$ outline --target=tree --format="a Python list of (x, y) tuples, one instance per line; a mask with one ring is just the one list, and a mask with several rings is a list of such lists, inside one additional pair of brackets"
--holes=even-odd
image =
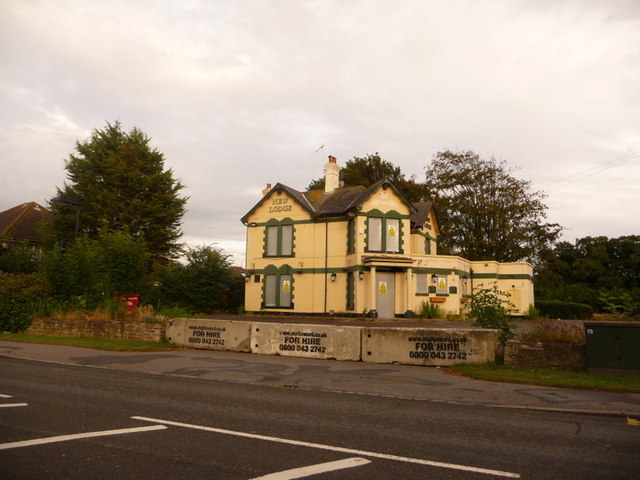
[(65, 164), (68, 180), (50, 202), (50, 208), (55, 217), (54, 227), (58, 238), (70, 240), (84, 233), (93, 238), (103, 231), (126, 231), (135, 237), (142, 237), (156, 260), (173, 258), (180, 248), (177, 242), (181, 235), (180, 224), (185, 211), (186, 197), (180, 197), (179, 193), (184, 187), (180, 181), (174, 179), (172, 169), (164, 170), (164, 156), (150, 145), (150, 139), (137, 127), (126, 133), (117, 121), (101, 129), (94, 130), (87, 141), (76, 143), (76, 151)]
[(233, 299), (238, 297), (235, 291), (244, 289), (244, 280), (231, 269), (228, 256), (217, 249), (209, 246), (199, 246), (185, 251), (186, 264), (175, 263), (162, 268), (161, 276), (161, 303), (168, 305), (177, 305), (195, 313), (214, 313), (220, 311), (233, 309), (239, 305), (233, 305)]
[(535, 263), (539, 253), (551, 247), (557, 240), (561, 230), (559, 224), (545, 223), (547, 206), (541, 201), (546, 197), (543, 193), (532, 191), (530, 182), (514, 178), (505, 161), (498, 162), (493, 157), (485, 161), (472, 151), (453, 152), (448, 150), (436, 154), (426, 169), (426, 188), (437, 195), (435, 206), (439, 225), (443, 234), (439, 242), (439, 247), (442, 251), (473, 260), (495, 260), (501, 262), (529, 261)]
[[(341, 170), (340, 174), (345, 186), (363, 186), (367, 187), (383, 179), (387, 178), (396, 184), (405, 179), (399, 167), (395, 166), (391, 163), (382, 159), (377, 151), (375, 154), (369, 154), (362, 158), (356, 157), (346, 162), (345, 166)], [(306, 189), (311, 190), (324, 189), (324, 178), (314, 179)]]
[(41, 274), (53, 287), (55, 293), (60, 299), (77, 303), (81, 306), (93, 307), (101, 301), (114, 295), (124, 295), (140, 293), (146, 288), (149, 281), (149, 253), (143, 240), (125, 232), (105, 232), (100, 233), (94, 240), (84, 234), (65, 248), (59, 245), (45, 253), (42, 262)]

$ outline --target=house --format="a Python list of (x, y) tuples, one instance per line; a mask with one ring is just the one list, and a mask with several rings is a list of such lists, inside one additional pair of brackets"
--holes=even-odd
[(4, 211), (0, 213), (0, 240), (3, 244), (24, 242), (36, 248), (40, 247), (43, 230), (52, 225), (54, 217), (47, 209), (35, 202), (27, 202)]
[(413, 317), (423, 302), (438, 304), (445, 313), (461, 313), (470, 294), (482, 284), (487, 288), (494, 285), (511, 295), (509, 299), (515, 306), (514, 315), (524, 315), (533, 301), (532, 266), (527, 263), (500, 263), (492, 261), (470, 261), (460, 257), (436, 254), (439, 231), (435, 211), (431, 202), (410, 203), (389, 180), (382, 180), (369, 187), (339, 187), (339, 167), (335, 158), (330, 156), (325, 168), (325, 190), (301, 192), (279, 183), (263, 190), (263, 198), (241, 219), (247, 228), (245, 309), (249, 312), (288, 313), (302, 315), (330, 314), (343, 315), (366, 315), (380, 318)]

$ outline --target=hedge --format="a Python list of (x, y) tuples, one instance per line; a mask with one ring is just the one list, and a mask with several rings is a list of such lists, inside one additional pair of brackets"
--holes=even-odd
[(51, 289), (47, 282), (31, 274), (11, 274), (0, 271), (0, 331), (15, 332), (24, 330), (30, 326), (32, 318), (31, 306), (36, 300), (48, 297)]
[(593, 308), (589, 305), (572, 302), (567, 302), (556, 300), (536, 301), (535, 306), (542, 317), (562, 319), (578, 319), (585, 320), (593, 317)]

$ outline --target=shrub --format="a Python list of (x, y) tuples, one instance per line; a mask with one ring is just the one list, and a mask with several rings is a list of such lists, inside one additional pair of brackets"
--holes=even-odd
[(427, 301), (423, 301), (420, 306), (419, 316), (423, 318), (433, 319), (438, 318), (443, 318), (443, 313), (441, 307), (438, 305)]
[(479, 288), (469, 297), (468, 308), (466, 315), (468, 320), (474, 320), (473, 326), (484, 328), (499, 329), (498, 338), (502, 344), (515, 335), (512, 333), (513, 325), (509, 320), (509, 313), (514, 306), (508, 299), (510, 295), (508, 292), (500, 291), (495, 284), (492, 288)]
[(186, 264), (173, 264), (161, 269), (159, 273), (160, 287), (159, 303), (166, 305), (175, 305), (192, 312), (205, 313), (212, 313), (222, 311), (235, 311), (239, 305), (233, 303), (241, 300), (245, 286), (243, 277), (235, 273), (230, 266), (229, 257), (220, 250), (209, 246), (200, 246), (188, 249), (185, 253)]
[(518, 335), (518, 340), (529, 342), (556, 343), (585, 344), (586, 340), (584, 328), (579, 325), (546, 319), (537, 321), (532, 327), (530, 331)]
[(526, 316), (528, 319), (532, 319), (539, 318), (541, 315), (539, 310), (533, 305), (529, 305), (528, 312), (527, 310)]
[(33, 275), (27, 274), (11, 274), (0, 272), (0, 331), (6, 331), (13, 332), (25, 330), (31, 324), (32, 316), (31, 305), (37, 300), (49, 297), (51, 290), (49, 285), (44, 281)]
[(0, 271), (17, 274), (21, 273), (26, 274), (34, 273), (38, 269), (40, 260), (40, 254), (31, 246), (25, 242), (20, 242), (16, 243), (6, 238), (0, 238)]
[(577, 319), (590, 319), (593, 315), (593, 308), (588, 305), (571, 302), (567, 302), (556, 300), (546, 300), (544, 301), (536, 301), (536, 307), (542, 316), (548, 318)]

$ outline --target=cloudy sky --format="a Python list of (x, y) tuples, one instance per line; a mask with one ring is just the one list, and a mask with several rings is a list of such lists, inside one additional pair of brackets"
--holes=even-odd
[(506, 160), (518, 176), (548, 194), (549, 220), (563, 225), (565, 240), (598, 235), (613, 237), (640, 233), (640, 1), (487, 0), (373, 0), (369, 1), (239, 0), (94, 0), (0, 0), (0, 211), (30, 200), (45, 203), (65, 181), (64, 163), (78, 140), (87, 140), (92, 130), (119, 120), (127, 131), (135, 125), (152, 137), (152, 145), (166, 156), (166, 164), (183, 183), (190, 198), (183, 226), (184, 238), (191, 245), (216, 244), (242, 264), (244, 228), (239, 220), (257, 201), (265, 184), (280, 182), (301, 190), (320, 175), (328, 154), (336, 156), (339, 163), (374, 152), (420, 179), (433, 154), (444, 149), (462, 149)]

